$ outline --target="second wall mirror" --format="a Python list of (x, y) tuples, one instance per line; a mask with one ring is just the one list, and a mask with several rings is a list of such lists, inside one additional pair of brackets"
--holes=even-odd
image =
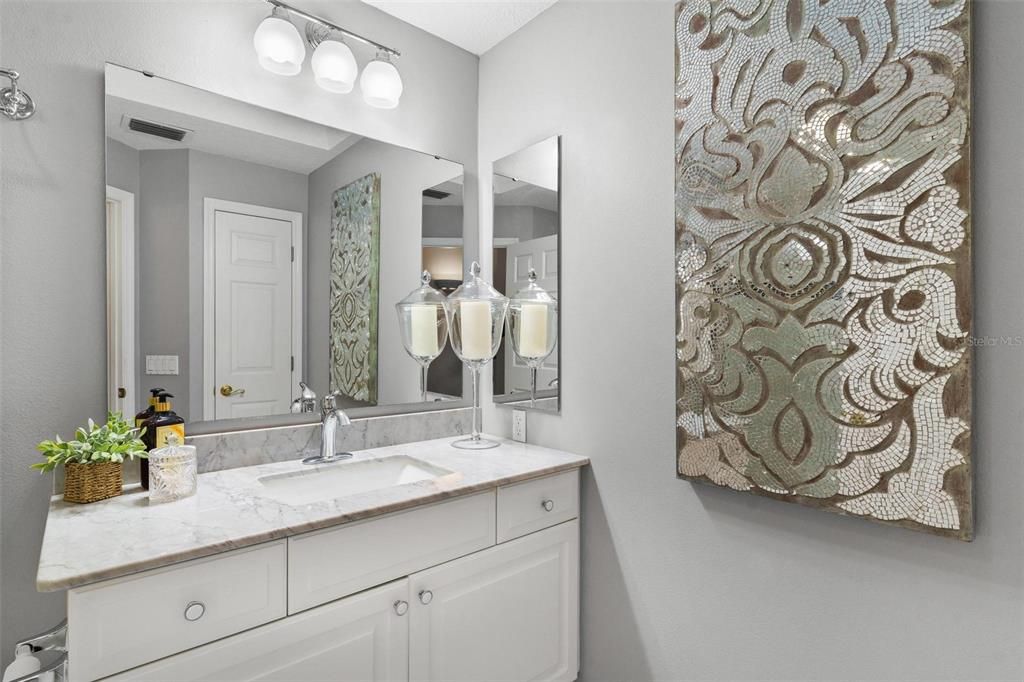
[(493, 238), (494, 286), (511, 300), (506, 336), (494, 361), (493, 380), (495, 402), (502, 406), (560, 412), (560, 348), (561, 320), (560, 271), (561, 241), (560, 185), (561, 176), (560, 137), (553, 136), (498, 160), (493, 163)]

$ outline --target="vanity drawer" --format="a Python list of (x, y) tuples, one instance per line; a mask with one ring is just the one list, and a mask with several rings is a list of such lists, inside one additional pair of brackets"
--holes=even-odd
[(288, 613), (296, 613), (479, 550), (495, 545), (495, 495), (492, 490), (431, 505), (289, 538)]
[(504, 542), (577, 517), (579, 513), (579, 478), (578, 469), (567, 472), (497, 488), (497, 542)]
[(71, 680), (87, 682), (284, 617), (286, 612), (287, 545), (283, 540), (71, 590), (68, 594), (68, 642), (74, 654), (71, 660)]

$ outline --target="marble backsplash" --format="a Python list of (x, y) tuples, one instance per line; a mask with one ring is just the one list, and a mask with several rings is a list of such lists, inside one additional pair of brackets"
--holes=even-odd
[[(189, 444), (196, 446), (199, 471), (203, 473), (247, 466), (299, 459), (319, 452), (320, 436), (320, 424), (316, 423), (299, 426), (193, 436), (186, 439)], [(355, 419), (350, 426), (339, 427), (336, 439), (336, 451), (352, 451), (467, 434), (471, 427), (471, 407), (447, 410)]]

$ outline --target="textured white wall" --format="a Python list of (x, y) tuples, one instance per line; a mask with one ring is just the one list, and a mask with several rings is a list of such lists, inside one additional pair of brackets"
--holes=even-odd
[[(466, 216), (476, 216), (476, 122), (478, 58), (355, 1), (303, 0), (303, 6), (403, 51), (399, 64), (406, 86), (400, 108), (387, 112), (365, 106), (359, 96), (334, 97), (315, 87), (307, 64), (303, 75), (285, 79), (264, 72), (252, 53), (252, 33), (269, 8), (256, 1), (121, 2), (6, 0), (0, 4), (0, 63), (21, 70), (24, 88), (38, 101), (39, 113), (22, 124), (0, 119), (0, 191), (4, 200), (0, 209), (0, 505), (0, 665), (11, 657), (14, 640), (59, 620), (63, 612), (62, 594), (35, 594), (34, 581), (51, 480), (27, 469), (36, 458), (34, 443), (57, 432), (67, 434), (86, 418), (104, 412), (105, 356), (103, 206), (104, 189), (103, 64), (107, 61), (150, 70), (159, 75), (364, 135), (465, 162), (470, 196)], [(355, 48), (362, 64), (368, 57), (366, 50)]]
[[(1021, 680), (1024, 676), (1024, 556), (1021, 502), (1024, 347), (1000, 346), (976, 350), (974, 428), (978, 536), (971, 545), (676, 480), (674, 473), (673, 3), (561, 1), (481, 59), (480, 151), (481, 197), (488, 197), (488, 163), (551, 134), (563, 135), (562, 416), (530, 415), (529, 440), (590, 455), (594, 464), (584, 478), (583, 515), (582, 667), (585, 681), (662, 680)], [(977, 334), (1024, 335), (1024, 308), (1020, 301), (1020, 263), (1024, 260), (1022, 172), (1024, 168), (1024, 132), (1019, 123), (1024, 2), (981, 0), (974, 4), (974, 207)], [(486, 425), (508, 434), (509, 413), (490, 408)], [(489, 197), (480, 210), (484, 233), (490, 233)]]

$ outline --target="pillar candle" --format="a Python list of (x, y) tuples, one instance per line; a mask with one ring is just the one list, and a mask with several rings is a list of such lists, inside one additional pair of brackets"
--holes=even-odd
[(548, 350), (548, 313), (546, 305), (534, 303), (523, 303), (521, 307), (519, 331), (519, 351), (521, 356), (525, 358), (535, 358), (545, 356)]
[(465, 359), (474, 360), (484, 360), (492, 357), (491, 346), (491, 308), (490, 303), (483, 301), (461, 301), (460, 306), (462, 355)]
[(426, 357), (432, 357), (438, 355), (437, 307), (432, 304), (420, 304), (411, 306), (411, 347), (413, 356)]

